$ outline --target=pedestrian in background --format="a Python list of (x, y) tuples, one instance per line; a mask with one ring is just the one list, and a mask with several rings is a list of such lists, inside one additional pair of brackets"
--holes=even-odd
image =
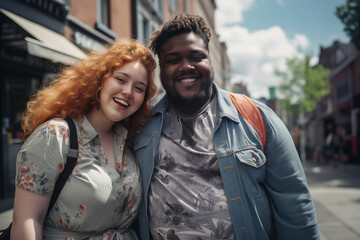
[(326, 163), (330, 163), (333, 161), (334, 155), (334, 148), (335, 150), (334, 141), (335, 133), (334, 124), (331, 122), (330, 122), (326, 124), (326, 128), (325, 131), (326, 135), (325, 139), (325, 143), (323, 146), (323, 152), (322, 150), (323, 159), (324, 159)]
[[(80, 61), (75, 65), (67, 68), (48, 86), (39, 91), (28, 104), (22, 123), (25, 141), (17, 157), (16, 187), (11, 238), (16, 240), (21, 239), (92, 239), (137, 239), (136, 233), (129, 228), (136, 216), (141, 198), (140, 171), (129, 146), (140, 129), (150, 118), (150, 100), (156, 92), (153, 75), (156, 64), (153, 58), (146, 48), (137, 42), (124, 40), (114, 43), (106, 52), (90, 54), (87, 59)], [(45, 220), (45, 216), (56, 180), (64, 166), (69, 148), (69, 130), (64, 118), (69, 117), (74, 120), (77, 129), (79, 148), (78, 161), (53, 208)]]
[(257, 239), (304, 240), (319, 239), (316, 213), (299, 157), (289, 132), (275, 113), (265, 105), (254, 100), (264, 120), (267, 138), (266, 149), (256, 132), (238, 112), (226, 92), (218, 87), (214, 82), (214, 74), (209, 52), (210, 31), (201, 16), (184, 14), (175, 16), (154, 33), (150, 41), (150, 49), (159, 57), (160, 77), (166, 94), (157, 99), (157, 103), (153, 108), (151, 121), (141, 132), (136, 139), (134, 147), (137, 159), (141, 168), (144, 197), (139, 212), (139, 235), (142, 240), (155, 239)]
[(340, 165), (338, 164), (346, 163), (349, 161), (350, 153), (351, 153), (350, 146), (350, 137), (346, 134), (346, 130), (343, 126), (339, 125), (336, 129), (336, 134), (335, 134), (333, 139), (334, 151), (334, 156), (332, 160), (332, 163), (334, 167), (338, 167)]

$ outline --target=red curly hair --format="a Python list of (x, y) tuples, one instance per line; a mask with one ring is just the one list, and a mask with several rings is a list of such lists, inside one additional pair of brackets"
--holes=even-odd
[(142, 45), (135, 40), (122, 40), (114, 43), (106, 52), (93, 52), (89, 54), (86, 59), (78, 61), (75, 65), (65, 68), (56, 79), (36, 93), (27, 104), (27, 108), (22, 118), (23, 139), (26, 140), (37, 127), (44, 122), (53, 118), (64, 118), (69, 117), (75, 119), (81, 117), (95, 107), (98, 101), (98, 95), (103, 85), (104, 79), (112, 75), (114, 70), (127, 63), (133, 61), (140, 61), (144, 66), (147, 72), (148, 82), (143, 104), (140, 107), (133, 115), (121, 121), (128, 131), (128, 143), (132, 142), (136, 135), (140, 130), (150, 119), (151, 115), (150, 100), (155, 94), (156, 90), (156, 86), (154, 82), (154, 71), (156, 66), (156, 62), (148, 50)]

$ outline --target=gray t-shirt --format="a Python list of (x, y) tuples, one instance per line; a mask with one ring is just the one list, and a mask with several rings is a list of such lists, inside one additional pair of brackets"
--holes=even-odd
[(180, 239), (184, 240), (191, 239), (234, 239), (233, 230), (223, 185), (212, 140), (216, 125), (217, 115), (217, 101), (214, 97), (210, 103), (193, 116), (186, 116), (178, 114), (170, 107), (165, 114), (164, 125), (160, 141), (159, 154), (156, 160), (154, 172), (149, 191), (149, 222), (151, 235), (154, 240), (167, 239)]

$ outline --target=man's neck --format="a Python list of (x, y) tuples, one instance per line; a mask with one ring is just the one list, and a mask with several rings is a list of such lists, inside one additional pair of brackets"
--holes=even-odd
[(203, 111), (206, 106), (208, 106), (210, 102), (213, 98), (215, 95), (215, 91), (212, 91), (211, 95), (210, 97), (205, 99), (202, 101), (185, 101), (181, 102), (175, 101), (171, 101), (171, 99), (169, 99), (169, 104), (172, 109), (177, 113), (181, 115), (193, 116), (198, 114)]

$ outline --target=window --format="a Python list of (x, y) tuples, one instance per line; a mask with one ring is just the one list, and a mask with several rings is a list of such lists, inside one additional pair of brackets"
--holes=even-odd
[(98, 0), (98, 8), (97, 18), (98, 22), (108, 27), (109, 27), (109, 1), (107, 0)]
[(143, 36), (145, 44), (146, 42), (149, 37), (149, 21), (145, 18), (143, 18)]
[(147, 2), (148, 2), (150, 6), (158, 17), (161, 19), (163, 18), (163, 1), (161, 0), (147, 0)]
[(346, 58), (345, 53), (341, 50), (343, 49), (337, 49), (335, 53), (335, 66), (337, 66), (341, 64), (345, 59)]
[(168, 1), (169, 7), (172, 13), (176, 13), (178, 10), (178, 0), (170, 0)]
[(114, 39), (118, 38), (117, 37), (117, 33), (116, 35), (110, 28), (110, 14), (109, 8), (110, 10), (109, 1), (110, 0), (97, 0), (97, 18), (96, 29), (97, 29)]
[(336, 102), (339, 103), (343, 101), (344, 100), (348, 99), (350, 96), (350, 85), (349, 87), (350, 78), (348, 77), (346, 77), (336, 84), (335, 89)]

